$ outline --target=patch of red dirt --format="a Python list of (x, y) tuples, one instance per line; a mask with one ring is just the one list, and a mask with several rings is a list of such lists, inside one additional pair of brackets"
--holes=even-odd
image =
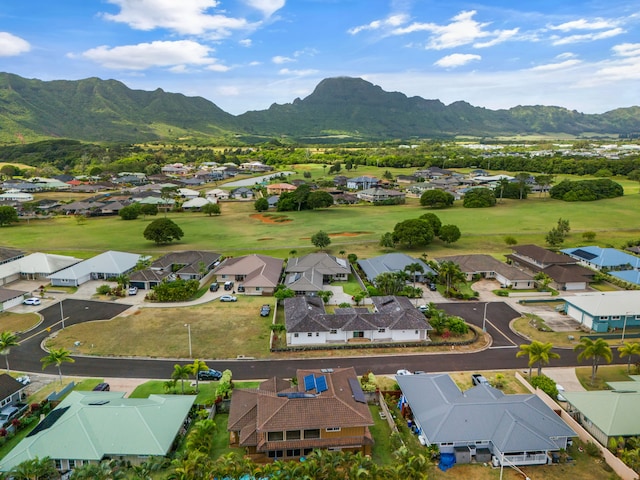
[(285, 223), (292, 221), (292, 220), (283, 215), (273, 216), (258, 213), (254, 214), (251, 214), (250, 217), (251, 218), (258, 220), (264, 223), (272, 224)]
[(331, 237), (337, 237), (341, 236), (346, 237), (351, 237), (368, 234), (373, 233), (371, 232), (358, 231), (354, 232), (344, 232), (332, 233), (328, 235)]

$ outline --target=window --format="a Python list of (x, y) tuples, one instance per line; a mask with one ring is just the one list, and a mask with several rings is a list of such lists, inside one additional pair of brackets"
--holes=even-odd
[(298, 333), (294, 333), (294, 338), (298, 338), (299, 336), (299, 334)]
[(316, 439), (320, 438), (320, 430), (318, 429), (310, 429), (308, 430), (304, 430), (304, 439)]
[(312, 337), (313, 335), (313, 333), (312, 332), (308, 332), (307, 335), (308, 337)]
[(286, 450), (286, 456), (289, 457), (299, 457), (301, 452), (301, 450), (299, 449), (290, 449)]
[(353, 334), (353, 338), (364, 338), (364, 332), (362, 331), (354, 331)]
[(601, 321), (605, 321), (609, 320), (609, 317), (607, 316), (600, 316), (599, 319)]
[(285, 455), (283, 455), (283, 450), (277, 450), (273, 451), (268, 451), (268, 457), (271, 458), (281, 458)]
[(55, 465), (56, 470), (62, 470), (62, 464), (60, 459), (55, 459), (54, 463)]
[(286, 440), (298, 440), (301, 438), (300, 431), (298, 430), (293, 430), (291, 431), (286, 431)]
[(339, 432), (341, 431), (341, 427), (329, 427), (325, 429), (327, 433), (328, 432)]
[(330, 334), (334, 335), (337, 334), (337, 329), (332, 329), (331, 331), (330, 329)]
[(319, 337), (319, 332), (316, 332), (315, 335), (317, 337)]
[(385, 333), (386, 331), (386, 329), (384, 328), (379, 328), (378, 331), (378, 333)]
[(267, 433), (267, 437), (268, 441), (280, 441), (284, 440), (284, 432), (280, 431), (276, 431), (278, 432), (269, 432)]
[(615, 316), (611, 316), (611, 320), (620, 320), (621, 316), (620, 318), (620, 315), (613, 315)]
[(76, 461), (74, 460), (70, 460), (68, 461), (69, 465), (69, 469), (72, 469), (76, 467)]
[(255, 291), (258, 292), (262, 290), (261, 287), (255, 287)]

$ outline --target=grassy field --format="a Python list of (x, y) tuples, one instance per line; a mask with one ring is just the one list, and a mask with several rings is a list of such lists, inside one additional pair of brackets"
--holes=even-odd
[[(225, 254), (239, 255), (251, 252), (260, 252), (285, 258), (294, 248), (299, 256), (314, 250), (309, 238), (320, 229), (328, 232), (332, 239), (331, 252), (335, 254), (342, 250), (363, 257), (375, 256), (383, 252), (378, 243), (381, 234), (392, 230), (397, 222), (419, 216), (429, 210), (420, 207), (417, 199), (408, 199), (407, 204), (398, 206), (374, 206), (370, 205), (338, 206), (319, 211), (286, 212), (287, 222), (266, 222), (254, 216), (253, 202), (227, 202), (221, 204), (223, 214), (211, 217), (198, 213), (170, 213), (169, 217), (181, 227), (185, 234), (181, 241), (167, 246), (158, 247), (144, 239), (142, 233), (151, 218), (124, 221), (117, 217), (90, 218), (85, 224), (78, 224), (74, 218), (60, 217), (6, 227), (5, 245), (36, 252), (47, 244), (47, 251), (86, 257), (96, 252), (112, 249), (159, 255), (168, 251), (191, 249), (215, 250)], [(632, 193), (619, 198), (594, 202), (568, 203), (547, 198), (531, 197), (525, 201), (506, 200), (491, 209), (464, 209), (458, 201), (453, 208), (436, 211), (444, 224), (456, 224), (464, 234), (457, 243), (448, 246), (437, 240), (425, 249), (417, 249), (410, 253), (418, 255), (425, 250), (431, 257), (474, 252), (485, 252), (500, 257), (510, 251), (503, 238), (508, 235), (515, 238), (519, 244), (533, 243), (544, 244), (544, 237), (560, 217), (570, 220), (572, 230), (564, 246), (583, 245), (581, 232), (596, 231), (595, 244), (619, 246), (626, 241), (640, 237), (640, 229), (637, 225), (635, 211), (639, 196), (635, 184)], [(65, 233), (52, 235), (52, 231)]]
[(0, 315), (0, 327), (1, 331), (22, 332), (29, 330), (38, 324), (41, 320), (40, 316), (35, 313), (31, 313), (21, 314), (9, 312), (2, 312)]
[[(583, 387), (588, 390), (605, 390), (610, 388), (605, 383), (610, 382), (630, 381), (632, 380), (627, 373), (627, 365), (612, 365), (600, 364), (598, 368), (597, 374), (594, 382), (591, 381), (591, 366), (576, 368), (576, 374)], [(617, 351), (614, 349), (614, 356), (617, 356)], [(632, 367), (632, 375), (635, 369)]]
[[(125, 355), (185, 359), (189, 358), (187, 323), (191, 325), (191, 334), (193, 358), (219, 359), (224, 358), (234, 358), (238, 355), (264, 357), (269, 355), (270, 317), (259, 317), (260, 306), (268, 300), (261, 297), (239, 296), (237, 302), (229, 303), (211, 302), (197, 306), (174, 308), (144, 308), (129, 316), (121, 316), (108, 321), (89, 322), (69, 327), (47, 342), (47, 346), (55, 348), (65, 347), (75, 353), (98, 355)], [(80, 346), (75, 346), (76, 341), (80, 341)]]

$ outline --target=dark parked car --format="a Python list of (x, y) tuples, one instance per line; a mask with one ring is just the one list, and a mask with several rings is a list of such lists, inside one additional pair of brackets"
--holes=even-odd
[(490, 386), (489, 382), (483, 375), (479, 374), (471, 374), (473, 386), (474, 385), (485, 385)]
[(265, 304), (261, 306), (260, 315), (263, 317), (265, 317), (269, 315), (271, 310), (270, 305)]
[(199, 371), (198, 374), (198, 380), (220, 380), (222, 376), (221, 372), (213, 369), (209, 369), (207, 370)]
[(429, 286), (429, 290), (432, 291), (437, 291), (437, 287), (435, 283), (430, 283)]
[(224, 290), (226, 290), (228, 291), (233, 289), (234, 283), (233, 281), (226, 281), (224, 284)]
[(93, 391), (110, 391), (110, 385), (107, 383), (103, 383), (100, 383), (93, 388)]
[(215, 283), (212, 283), (209, 288), (210, 292), (215, 292), (219, 290), (219, 285), (216, 281)]

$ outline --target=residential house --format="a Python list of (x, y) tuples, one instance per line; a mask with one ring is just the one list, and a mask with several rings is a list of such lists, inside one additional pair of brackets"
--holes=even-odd
[(5, 285), (18, 280), (42, 280), (46, 282), (49, 275), (81, 262), (81, 259), (68, 256), (40, 253), (36, 252), (11, 262), (0, 264), (0, 285)]
[(10, 289), (0, 287), (0, 312), (5, 311), (13, 307), (20, 305), (23, 301), (28, 292)]
[(346, 187), (348, 179), (348, 177), (343, 175), (338, 175), (334, 177), (333, 182), (336, 187)]
[(161, 167), (161, 174), (169, 176), (183, 176), (188, 175), (191, 169), (181, 163), (174, 163), (176, 164), (171, 164)]
[(588, 391), (580, 392), (563, 392), (567, 402), (567, 411), (603, 446), (608, 447), (610, 439), (626, 438), (640, 436), (640, 417), (637, 413), (638, 405), (640, 405), (640, 376), (631, 376), (632, 381), (616, 382), (608, 382), (609, 390)]
[(260, 172), (268, 172), (274, 169), (272, 166), (266, 165), (261, 162), (257, 161), (247, 162), (241, 164), (239, 168), (244, 171), (253, 173)]
[(361, 259), (356, 262), (364, 273), (369, 282), (374, 283), (375, 278), (382, 273), (392, 273), (404, 271), (408, 265), (416, 263), (422, 267), (423, 272), (416, 272), (416, 280), (419, 282), (426, 282), (428, 278), (437, 276), (436, 272), (427, 265), (423, 260), (414, 258), (404, 253), (392, 253), (368, 259)]
[(363, 190), (375, 187), (380, 183), (376, 177), (368, 175), (364, 175), (358, 177), (352, 178), (347, 180), (346, 185), (347, 188), (353, 190)]
[(218, 282), (222, 282), (231, 281), (236, 282), (234, 288), (239, 291), (243, 290), (246, 295), (272, 295), (280, 280), (284, 263), (282, 259), (256, 254), (239, 257), (231, 257), (226, 259), (213, 270)]
[(182, 208), (186, 210), (200, 210), (204, 206), (208, 204), (215, 204), (217, 203), (215, 198), (209, 197), (205, 198), (201, 197), (196, 197), (185, 201), (182, 205)]
[(15, 190), (16, 189), (10, 189), (4, 193), (0, 194), (0, 202), (29, 202), (34, 200), (34, 196), (32, 194)]
[(142, 256), (137, 254), (115, 251), (108, 251), (52, 274), (48, 276), (52, 286), (78, 286), (90, 280), (112, 279), (120, 275), (127, 274), (133, 271)]
[(467, 281), (471, 281), (475, 277), (494, 279), (498, 281), (503, 288), (524, 289), (529, 289), (535, 287), (535, 281), (531, 275), (505, 263), (501, 262), (490, 255), (482, 254), (471, 254), (469, 255), (459, 255), (437, 258), (436, 261), (440, 264), (446, 261), (452, 262), (458, 265), (461, 271), (465, 274)]
[(454, 173), (453, 172), (436, 166), (431, 166), (425, 169), (417, 170), (414, 174), (415, 177), (426, 179), (432, 179), (450, 176)]
[(243, 447), (247, 454), (256, 461), (273, 460), (293, 460), (309, 455), (314, 449), (337, 450), (360, 453), (370, 455), (374, 441), (369, 429), (374, 423), (354, 368), (345, 368), (314, 370), (297, 370), (297, 385), (292, 385), (290, 381), (275, 377), (263, 382), (256, 389), (234, 389), (232, 397), (227, 428), (230, 432), (230, 447)]
[(209, 190), (205, 192), (206, 199), (207, 198), (212, 198), (217, 200), (215, 201), (224, 200), (228, 200), (229, 198), (229, 193), (228, 191), (217, 188), (215, 189)]
[(249, 188), (245, 187), (239, 187), (234, 189), (233, 189), (230, 194), (230, 198), (235, 199), (245, 200), (249, 200), (253, 199), (253, 195), (254, 195), (253, 191)]
[(27, 387), (8, 374), (4, 373), (0, 375), (0, 408), (3, 408), (7, 406), (16, 406), (22, 402), (25, 398), (25, 394), (24, 392)]
[(289, 259), (285, 272), (285, 286), (296, 292), (296, 295), (305, 295), (317, 292), (323, 290), (325, 285), (335, 281), (346, 281), (351, 271), (349, 264), (345, 259), (338, 258), (325, 253), (314, 253), (301, 257), (297, 257)]
[(640, 327), (640, 291), (636, 290), (626, 291), (595, 292), (581, 293), (564, 298), (567, 315), (579, 322), (584, 329), (590, 330), (600, 333), (605, 333), (612, 329), (624, 330), (629, 327)]
[(414, 175), (397, 175), (396, 178), (396, 183), (401, 184), (411, 184), (419, 182), (420, 178)]
[(188, 415), (196, 397), (191, 395), (151, 395), (147, 398), (124, 398), (125, 392), (87, 392), (73, 391), (15, 447), (0, 461), (0, 471), (6, 472), (23, 462), (37, 458), (50, 457), (54, 462), (57, 470), (64, 473), (86, 464), (97, 464), (105, 459), (117, 459), (136, 465), (142, 463), (152, 456), (167, 456), (172, 450), (178, 436), (185, 433)]
[(192, 189), (186, 188), (178, 188), (176, 192), (176, 194), (182, 198), (190, 199), (197, 198), (199, 197), (200, 193), (200, 192), (197, 191)]
[(14, 261), (24, 257), (24, 252), (20, 250), (7, 247), (0, 247), (0, 265)]
[(559, 290), (575, 291), (576, 290), (585, 290), (589, 287), (589, 283), (593, 281), (595, 272), (578, 264), (577, 260), (567, 255), (557, 253), (536, 245), (528, 244), (526, 245), (512, 246), (513, 253), (506, 256), (513, 266), (523, 269), (534, 274), (541, 272), (549, 276), (553, 281), (552, 286)]
[(366, 307), (336, 308), (333, 314), (327, 314), (322, 299), (314, 296), (301, 296), (285, 299), (284, 304), (287, 345), (292, 346), (361, 342), (430, 342), (428, 331), (432, 329), (423, 313), (416, 309), (408, 298), (391, 296), (371, 297), (374, 307), (373, 313)]
[(572, 249), (562, 249), (564, 253), (577, 260), (580, 264), (593, 269), (605, 272), (624, 281), (637, 284), (640, 284), (640, 257), (612, 248), (603, 248), (595, 246), (590, 246)]
[(287, 183), (276, 183), (274, 184), (270, 184), (266, 187), (268, 195), (279, 195), (283, 193), (290, 192), (294, 192), (297, 187), (291, 184)]
[(180, 252), (172, 252), (161, 257), (152, 263), (148, 269), (141, 270), (133, 272), (129, 277), (130, 285), (142, 289), (150, 289), (154, 287), (163, 280), (174, 280), (178, 278), (185, 280), (200, 280), (206, 276), (219, 262), (221, 255), (218, 253), (206, 251), (184, 251)]
[(404, 203), (405, 199), (405, 193), (395, 190), (385, 189), (378, 187), (374, 187), (359, 191), (356, 195), (358, 199), (371, 203), (386, 202)]
[(564, 423), (560, 417), (535, 394), (505, 394), (501, 391), (488, 385), (479, 385), (462, 392), (448, 374), (423, 374), (415, 375), (395, 376), (402, 391), (402, 397), (399, 403), (404, 416), (414, 424), (421, 444), (438, 446), (441, 455), (455, 455), (456, 463), (469, 463), (473, 460), (489, 463), (493, 456), (498, 463), (506, 466), (541, 465), (551, 462), (551, 454), (567, 448), (569, 438), (576, 436), (575, 432)]

